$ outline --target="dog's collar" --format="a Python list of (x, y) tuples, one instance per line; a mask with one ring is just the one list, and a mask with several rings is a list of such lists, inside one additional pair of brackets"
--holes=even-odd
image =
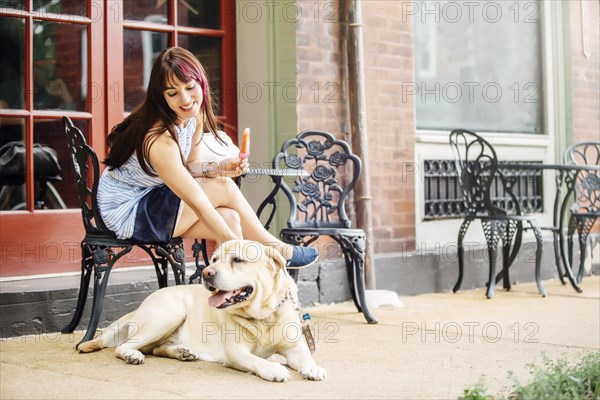
[(291, 299), (293, 308), (295, 311), (299, 311), (299, 305), (297, 301), (294, 297), (290, 286), (288, 286), (287, 293), (286, 295), (275, 308), (275, 311), (278, 311), (287, 301)]

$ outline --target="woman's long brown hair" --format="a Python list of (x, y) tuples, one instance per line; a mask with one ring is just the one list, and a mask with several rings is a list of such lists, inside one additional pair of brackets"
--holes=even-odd
[[(157, 176), (147, 161), (148, 150), (158, 135), (168, 132), (179, 146), (175, 125), (177, 121), (177, 114), (168, 106), (163, 93), (168, 82), (172, 82), (175, 78), (184, 83), (194, 80), (201, 86), (203, 94), (203, 101), (200, 107), (200, 111), (203, 115), (204, 125), (219, 141), (223, 142), (218, 132), (219, 124), (214, 114), (208, 81), (204, 70), (197, 58), (187, 50), (179, 47), (174, 47), (163, 50), (154, 62), (145, 99), (120, 123), (113, 127), (107, 139), (109, 151), (104, 163), (111, 170), (121, 166), (135, 153), (144, 172), (152, 176)], [(182, 163), (186, 164), (180, 149)]]

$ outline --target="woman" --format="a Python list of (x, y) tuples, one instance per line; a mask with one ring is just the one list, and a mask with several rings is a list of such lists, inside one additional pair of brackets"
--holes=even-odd
[(165, 243), (173, 237), (213, 239), (218, 245), (228, 240), (244, 238), (257, 241), (276, 248), (288, 262), (288, 266), (303, 266), (311, 264), (319, 258), (316, 249), (285, 244), (265, 230), (254, 211), (231, 178), (241, 175), (248, 167), (247, 159), (230, 158), (218, 163), (207, 163), (199, 158), (202, 134), (206, 129), (222, 142), (216, 118), (213, 112), (208, 81), (200, 62), (187, 50), (176, 47), (161, 51), (154, 63), (145, 100), (122, 122), (114, 127), (108, 137), (109, 152), (104, 162), (107, 166), (100, 180), (98, 194), (99, 209), (107, 227), (115, 232), (118, 238), (128, 238), (147, 243)]

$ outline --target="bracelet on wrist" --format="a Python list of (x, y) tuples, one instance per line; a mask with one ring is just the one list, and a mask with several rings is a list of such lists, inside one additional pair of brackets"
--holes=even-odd
[(202, 169), (202, 175), (208, 178), (210, 178), (214, 177), (218, 175), (217, 164), (214, 162), (208, 162), (210, 163), (205, 163)]

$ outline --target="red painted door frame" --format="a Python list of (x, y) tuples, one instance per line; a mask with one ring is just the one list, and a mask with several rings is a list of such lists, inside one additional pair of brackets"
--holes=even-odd
[[(72, 120), (88, 120), (88, 140), (101, 161), (106, 153), (106, 137), (111, 127), (122, 120), (124, 113), (123, 56), (123, 29), (128, 23), (122, 19), (122, 1), (108, 0), (89, 0), (86, 17), (52, 15), (42, 15), (37, 12), (5, 10), (0, 11), (0, 16), (24, 18), (26, 23), (26, 106), (26, 110), (0, 110), (0, 117), (20, 117), (26, 120), (26, 148), (33, 149), (33, 123), (36, 118), (58, 119), (67, 114)], [(25, 211), (0, 211), (0, 277), (80, 271), (80, 242), (84, 235), (80, 209), (54, 210), (39, 210), (34, 208), (33, 189), (33, 151), (28, 151), (26, 162), (27, 206)], [(32, 22), (39, 19), (82, 24), (88, 27), (88, 92), (86, 112), (79, 112), (62, 110), (40, 111), (33, 110), (32, 91)], [(229, 136), (237, 143), (237, 112), (235, 44), (235, 0), (223, 0), (221, 4), (221, 30), (206, 33), (222, 36), (222, 70), (223, 115), (219, 117)], [(148, 265), (148, 259), (139, 253), (133, 253), (119, 262), (119, 266)], [(176, 45), (178, 30), (187, 34), (203, 33), (202, 29), (172, 26), (166, 29), (172, 32), (170, 45)], [(169, 0), (171, 21), (176, 21), (176, 3)], [(24, 10), (30, 10), (30, 0), (25, 3)], [(187, 244), (186, 251), (189, 257), (191, 245)]]

